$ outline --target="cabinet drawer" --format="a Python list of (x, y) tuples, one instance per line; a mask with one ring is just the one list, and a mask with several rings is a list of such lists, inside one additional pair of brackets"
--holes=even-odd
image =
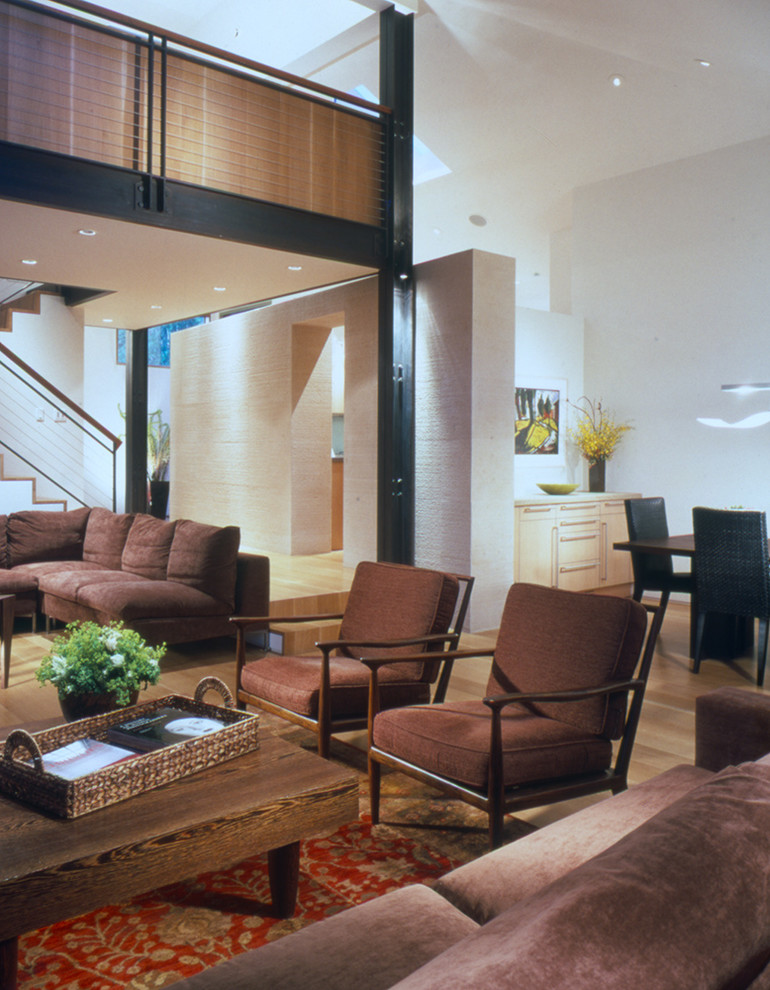
[(558, 536), (558, 558), (559, 567), (579, 562), (589, 562), (599, 564), (601, 556), (601, 548), (600, 533), (598, 529), (570, 531), (559, 528)]
[(582, 591), (598, 587), (600, 583), (600, 565), (599, 561), (569, 564), (559, 561), (557, 580), (557, 586), (562, 589), (574, 591)]

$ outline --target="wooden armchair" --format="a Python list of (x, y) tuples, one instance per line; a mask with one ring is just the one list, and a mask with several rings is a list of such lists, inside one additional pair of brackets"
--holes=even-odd
[[(494, 849), (502, 841), (504, 812), (542, 805), (608, 789), (616, 793), (627, 787), (627, 772), (648, 675), (663, 612), (658, 606), (644, 606), (630, 599), (586, 594), (526, 584), (514, 584), (508, 593), (494, 650), (453, 652), (453, 658), (487, 656), (493, 657), (486, 698), (382, 711), (380, 700), (384, 670), (408, 659), (361, 658), (370, 669), (369, 768), (372, 821), (379, 822), (380, 766), (386, 764), (488, 812), (490, 844)], [(648, 611), (653, 613), (645, 641)], [(618, 743), (613, 764), (613, 742)]]
[(408, 654), (414, 659), (382, 676), (380, 703), (383, 708), (430, 702), (431, 684), (436, 684), (433, 701), (443, 702), (452, 662), (449, 652), (457, 648), (473, 585), (473, 577), (384, 562), (362, 562), (357, 565), (344, 613), (273, 618), (278, 623), (342, 619), (337, 639), (315, 643), (321, 656), (282, 656), (271, 654), (255, 660), (247, 660), (244, 635), (249, 628), (269, 628), (270, 617), (232, 617), (237, 629), (236, 658), (236, 703), (244, 709), (249, 704), (318, 733), (318, 754), (328, 756), (332, 733), (367, 728), (369, 672), (356, 658), (363, 650), (370, 656), (391, 658)]

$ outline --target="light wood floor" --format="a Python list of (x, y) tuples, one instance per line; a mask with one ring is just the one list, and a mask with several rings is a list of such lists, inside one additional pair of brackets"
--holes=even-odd
[[(702, 663), (700, 675), (693, 675), (687, 652), (689, 629), (689, 609), (684, 605), (672, 602), (668, 608), (652, 669), (630, 769), (630, 783), (637, 783), (682, 762), (691, 763), (694, 755), (694, 704), (696, 696), (718, 686), (734, 685), (756, 692), (754, 658), (746, 657), (730, 664), (709, 660)], [(34, 671), (50, 644), (50, 637), (22, 630), (14, 636), (9, 688), (0, 692), (0, 736), (5, 735), (2, 728), (57, 717), (60, 713), (55, 689), (48, 685), (41, 687), (34, 678)], [(148, 698), (170, 693), (191, 694), (200, 677), (214, 673), (233, 689), (234, 651), (233, 641), (223, 639), (169, 649), (160, 683), (149, 690)], [(489, 665), (488, 659), (466, 661), (460, 669), (456, 666), (450, 687), (450, 698), (478, 697), (483, 694)], [(538, 826), (565, 815), (593, 798), (525, 812), (523, 816)], [(464, 636), (462, 646), (472, 648), (493, 645), (494, 635)], [(364, 749), (364, 736), (360, 733), (347, 735), (346, 741)]]

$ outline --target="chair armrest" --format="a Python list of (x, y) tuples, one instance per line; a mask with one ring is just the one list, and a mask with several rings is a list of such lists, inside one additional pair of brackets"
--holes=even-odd
[(430, 654), (423, 653), (406, 656), (402, 656), (383, 658), (375, 658), (359, 657), (360, 662), (364, 664), (374, 671), (383, 666), (400, 663), (411, 663), (425, 661), (426, 659), (449, 660), (494, 656), (494, 649), (490, 649), (462, 651), (452, 650), (431, 656)]
[(276, 615), (255, 617), (247, 616), (231, 616), (229, 621), (242, 629), (259, 624), (280, 624), (334, 620), (343, 618), (342, 613), (325, 613), (320, 614), (281, 616)]
[(547, 692), (515, 692), (485, 697), (482, 702), (494, 710), (500, 710), (510, 704), (525, 702), (572, 702), (598, 696), (631, 690), (637, 690), (645, 685), (641, 679), (630, 679), (625, 681), (611, 682), (597, 687)]
[(770, 752), (770, 696), (731, 686), (725, 686), (696, 697), (695, 708), (695, 765), (716, 772), (727, 766), (755, 760)]
[[(336, 648), (354, 647), (365, 649), (398, 648), (413, 645), (440, 643), (455, 639), (456, 633), (447, 633), (443, 634), (434, 634), (418, 637), (390, 640), (345, 640), (323, 641), (316, 642), (315, 646), (324, 651), (330, 651)], [(407, 659), (412, 662), (425, 660), (426, 658), (435, 659), (447, 657), (447, 653), (431, 655), (424, 652)], [(359, 657), (358, 659), (365, 662), (365, 658)], [(398, 661), (406, 659), (399, 657)], [(397, 662), (387, 660), (384, 662)]]

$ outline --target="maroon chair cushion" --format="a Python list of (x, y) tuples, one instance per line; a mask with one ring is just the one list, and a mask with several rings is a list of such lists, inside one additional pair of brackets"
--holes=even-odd
[(8, 566), (7, 553), (7, 515), (3, 514), (0, 517), (0, 568), (5, 568)]
[[(339, 639), (378, 641), (410, 638), (446, 632), (449, 627), (457, 598), (459, 584), (455, 576), (428, 569), (388, 563), (363, 561), (359, 563), (355, 572), (339, 633)], [(423, 663), (399, 665), (399, 680), (435, 679), (438, 664), (430, 664), (427, 672)], [(416, 651), (415, 647), (367, 649), (367, 656), (374, 657), (407, 655)], [(361, 650), (344, 650), (347, 656), (361, 656)]]
[(7, 548), (7, 562), (9, 567), (39, 561), (68, 560), (80, 560), (84, 551), (84, 536), (91, 511), (88, 507), (64, 512), (31, 510), (12, 513), (8, 516), (6, 528)]
[[(647, 621), (646, 611), (641, 604), (625, 598), (577, 593), (528, 584), (514, 584), (509, 591), (502, 616), (487, 693), (491, 695), (511, 692), (556, 691), (596, 686), (632, 676), (643, 645)], [(624, 695), (572, 703), (539, 704), (531, 706), (539, 713), (572, 725), (586, 732), (617, 739), (622, 733), (626, 702)]]
[[(241, 673), (241, 685), (245, 691), (288, 710), (314, 718), (318, 717), (321, 660), (317, 657), (284, 657), (268, 654), (265, 658), (249, 662)], [(369, 672), (359, 661), (345, 657), (331, 656), (330, 661), (331, 709), (332, 717), (363, 717), (367, 711)], [(385, 667), (381, 673), (381, 703), (384, 708), (429, 702), (429, 685), (423, 681), (399, 677), (399, 666)]]
[(140, 514), (135, 517), (128, 534), (121, 558), (121, 570), (154, 580), (162, 580), (166, 578), (170, 550), (176, 525), (175, 521), (166, 522), (147, 514)]
[[(381, 712), (374, 720), (373, 741), (377, 748), (435, 774), (482, 790), (486, 789), (489, 777), (490, 749), (490, 710), (481, 702), (470, 701), (411, 707)], [(563, 722), (533, 714), (522, 707), (513, 705), (504, 710), (502, 720), (503, 774), (505, 786), (599, 771), (609, 768), (612, 758), (612, 746), (610, 741)]]
[(83, 560), (109, 569), (120, 570), (122, 555), (128, 534), (135, 516), (130, 513), (118, 514), (96, 506), (91, 512), (86, 529), (83, 551)]

